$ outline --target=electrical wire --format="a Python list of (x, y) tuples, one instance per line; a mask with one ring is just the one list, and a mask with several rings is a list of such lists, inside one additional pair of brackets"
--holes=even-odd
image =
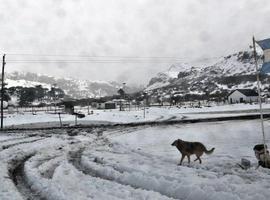
[[(35, 54), (11, 53), (7, 53), (6, 56), (7, 56), (6, 60), (8, 63), (12, 63), (16, 64), (25, 63), (33, 64), (42, 63), (50, 63), (48, 64), (57, 63), (97, 63), (95, 64), (102, 63), (100, 64), (105, 63), (107, 64), (112, 63), (112, 64), (117, 63), (123, 64), (124, 63), (134, 63), (132, 64), (140, 63), (138, 64), (145, 63), (167, 63), (180, 62), (182, 63), (186, 61), (186, 59), (176, 57), (154, 56), (148, 56), (150, 57), (144, 56), (101, 56), (79, 55), (74, 55), (60, 54), (56, 55), (50, 54)], [(197, 59), (195, 62), (201, 61), (205, 61), (213, 59), (214, 59), (218, 58), (216, 57), (212, 58), (207, 58)], [(14, 58), (19, 57), (18, 60)], [(66, 59), (66, 57), (70, 58), (71, 59)]]
[(121, 58), (126, 59), (124, 58), (145, 59), (182, 59), (182, 58), (170, 56), (108, 56), (102, 55), (98, 56), (90, 55), (81, 55), (63, 54), (26, 54), (12, 53), (8, 53), (5, 55), (18, 56), (31, 56), (48, 57), (74, 57), (91, 58)]
[(181, 61), (179, 60), (7, 60), (8, 63), (165, 63), (178, 62), (182, 62), (182, 59)]

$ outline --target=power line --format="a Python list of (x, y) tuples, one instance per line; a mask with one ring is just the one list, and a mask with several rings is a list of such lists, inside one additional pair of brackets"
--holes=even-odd
[(167, 58), (168, 59), (162, 58), (158, 58), (148, 57), (150, 58), (142, 57), (131, 57), (133, 58), (121, 57), (114, 58), (106, 57), (107, 58), (95, 57), (97, 58), (75, 59), (54, 59), (50, 58), (46, 59), (8, 59), (7, 61), (10, 63), (164, 63), (179, 62), (183, 62), (183, 59), (179, 59)]
[[(165, 63), (180, 62), (184, 62), (188, 60), (181, 58), (177, 57), (155, 56), (99, 56), (81, 55), (53, 54), (34, 54), (12, 53), (8, 53), (7, 56), (12, 58), (11, 59), (7, 59), (7, 62), (16, 64), (23, 63), (35, 64), (40, 63), (107, 63), (105, 64), (112, 63), (147, 63)], [(191, 62), (208, 61), (206, 60), (216, 59), (220, 57), (213, 57), (211, 58), (203, 58), (194, 60)], [(61, 59), (61, 57), (68, 57), (72, 59)], [(24, 59), (20, 58), (24, 56)], [(18, 57), (18, 59), (14, 58)]]
[[(184, 58), (173, 56), (125, 56), (109, 55), (111, 56), (103, 55), (97, 55), (99, 56), (91, 55), (83, 55), (65, 54), (33, 54), (15, 53), (6, 53), (6, 55), (13, 56), (26, 56), (31, 57), (29, 56), (46, 57), (70, 57), (87, 58), (110, 58), (127, 59), (133, 58), (136, 59), (174, 59), (183, 60)], [(218, 57), (210, 57), (208, 58), (199, 58), (199, 60), (211, 59), (216, 58), (220, 58)]]
[(70, 57), (87, 58), (110, 58), (127, 59), (184, 59), (182, 58), (171, 56), (113, 56), (115, 55), (109, 56), (101, 55), (97, 56), (93, 55), (81, 55), (63, 54), (26, 54), (12, 53), (8, 53), (5, 55), (14, 56), (22, 56), (33, 57), (33, 56), (40, 57)]
[(166, 63), (177, 62), (181, 62), (184, 60), (7, 60), (8, 63)]

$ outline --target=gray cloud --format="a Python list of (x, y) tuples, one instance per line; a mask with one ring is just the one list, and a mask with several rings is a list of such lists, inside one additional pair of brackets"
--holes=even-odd
[[(270, 37), (269, 15), (270, 11), (270, 2), (266, 0), (228, 0), (224, 1), (210, 0), (135, 0), (131, 1), (121, 0), (82, 0), (78, 1), (68, 0), (45, 0), (30, 0), (26, 1), (10, 0), (0, 5), (0, 20), (1, 24), (0, 31), (0, 51), (4, 53), (64, 54), (73, 55), (110, 56), (135, 56), (148, 57), (152, 56), (171, 57), (179, 57), (186, 61), (209, 57), (222, 56), (237, 51), (248, 48), (253, 34), (258, 38)], [(166, 69), (171, 63), (138, 63), (134, 64), (124, 63), (73, 63), (62, 63), (60, 64), (7, 64), (7, 71), (20, 70), (37, 72), (60, 76), (94, 80), (115, 80), (136, 83), (146, 83), (152, 74)]]

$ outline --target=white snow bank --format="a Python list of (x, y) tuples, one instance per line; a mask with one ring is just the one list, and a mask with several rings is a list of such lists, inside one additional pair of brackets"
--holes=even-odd
[[(154, 191), (172, 198), (194, 200), (200, 199), (211, 200), (242, 199), (246, 200), (269, 199), (270, 192), (269, 190), (270, 170), (261, 168), (256, 170), (257, 162), (254, 155), (253, 146), (258, 143), (261, 143), (260, 124), (258, 120), (251, 120), (249, 121), (226, 122), (193, 124), (147, 128), (126, 134), (108, 136), (113, 142), (113, 147), (100, 147), (96, 149), (92, 149), (85, 152), (82, 161), (83, 165), (89, 170), (104, 178), (132, 186)], [(199, 141), (204, 143), (208, 149), (215, 147), (216, 149), (212, 155), (203, 155), (201, 165), (193, 161), (189, 166), (186, 159), (183, 166), (176, 166), (180, 159), (180, 155), (176, 148), (169, 145), (177, 138), (192, 141)], [(237, 165), (242, 157), (251, 160), (252, 164), (251, 168), (247, 170), (243, 170)], [(270, 124), (267, 120), (266, 125), (266, 131), (270, 129)], [(269, 142), (269, 135), (266, 140)]]

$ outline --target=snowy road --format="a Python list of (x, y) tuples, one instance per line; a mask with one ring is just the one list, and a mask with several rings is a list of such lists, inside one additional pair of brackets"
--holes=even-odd
[[(76, 199), (160, 199), (185, 199), (192, 200), (203, 199), (207, 200), (228, 199), (251, 199), (269, 199), (270, 191), (270, 171), (262, 168), (256, 169), (256, 160), (252, 149), (254, 145), (261, 142), (260, 127), (259, 121), (255, 120), (244, 121), (220, 122), (173, 125), (169, 126), (145, 126), (133, 128), (121, 128), (107, 129), (101, 128), (93, 129), (44, 131), (23, 133), (4, 134), (0, 135), (0, 184), (0, 199), (12, 199), (16, 200), (27, 199), (71, 200)], [(197, 162), (191, 162), (190, 166), (185, 159), (182, 167), (178, 165), (180, 155), (176, 148), (169, 145), (177, 138), (192, 141), (199, 141), (205, 144), (208, 149), (215, 147), (215, 152), (211, 155), (203, 155), (201, 165)], [(236, 165), (242, 157), (250, 160), (253, 166), (247, 170), (243, 170)], [(270, 124), (267, 120), (265, 126), (267, 134), (270, 129)], [(269, 135), (266, 140), (269, 144)]]

